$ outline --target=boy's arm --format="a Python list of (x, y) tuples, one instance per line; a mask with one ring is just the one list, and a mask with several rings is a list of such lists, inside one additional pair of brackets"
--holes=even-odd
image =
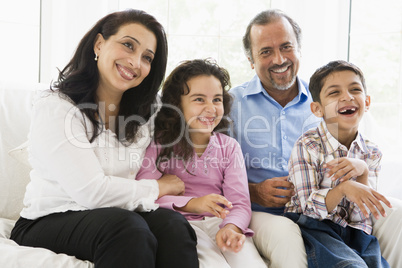
[(390, 202), (382, 195), (370, 187), (354, 181), (349, 180), (339, 184), (328, 192), (326, 200), (326, 204), (328, 211), (334, 209), (345, 196), (352, 202), (356, 204), (360, 209), (367, 219), (370, 211), (377, 220), (379, 216), (378, 210), (383, 217), (387, 216), (386, 215), (385, 211), (380, 202), (383, 201), (388, 207), (392, 207), (391, 206)]
[(305, 215), (318, 219), (326, 219), (336, 213), (336, 206), (330, 211), (327, 210), (326, 201), (327, 194), (330, 190), (330, 184), (326, 186), (321, 185), (324, 178), (324, 173), (320, 173), (320, 164), (323, 160), (323, 155), (319, 150), (320, 146), (311, 142), (304, 140), (301, 137), (296, 143), (292, 151), (289, 162), (289, 180), (294, 184), (296, 195), (292, 197), (291, 202), (287, 204), (286, 212), (301, 212)]
[(356, 176), (356, 181), (369, 186), (368, 182), (369, 170), (367, 163), (363, 160), (355, 158), (344, 157), (334, 159), (323, 165), (323, 167), (329, 169), (328, 173), (328, 177), (332, 177), (331, 180), (335, 182), (338, 178), (342, 182), (346, 181)]
[[(334, 175), (332, 179), (335, 180), (339, 178), (341, 182), (348, 180), (353, 177), (356, 177), (356, 181), (364, 184), (376, 190), (377, 188), (379, 173), (381, 169), (381, 165), (382, 153), (379, 149), (377, 145), (366, 140), (365, 142), (368, 150), (364, 157), (364, 160), (362, 159), (355, 158), (355, 154), (353, 150), (348, 153), (348, 157), (346, 157), (335, 159), (325, 164), (323, 168), (328, 168), (331, 170), (327, 173), (330, 176)], [(343, 177), (341, 176), (346, 175)]]

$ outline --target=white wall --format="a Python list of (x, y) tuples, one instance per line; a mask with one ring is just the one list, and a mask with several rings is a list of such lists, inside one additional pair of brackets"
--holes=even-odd
[(0, 41), (0, 80), (39, 81), (39, 61), (40, 13), (40, 0), (12, 0), (14, 1), (0, 0), (0, 32), (1, 36)]

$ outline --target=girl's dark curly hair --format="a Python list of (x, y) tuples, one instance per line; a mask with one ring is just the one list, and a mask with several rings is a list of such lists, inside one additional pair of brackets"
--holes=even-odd
[[(116, 34), (121, 26), (133, 23), (141, 24), (153, 33), (157, 40), (157, 47), (149, 75), (137, 87), (131, 88), (124, 92), (121, 100), (118, 119), (115, 131), (121, 141), (132, 143), (135, 139), (139, 126), (143, 123), (138, 120), (130, 120), (130, 116), (138, 116), (146, 122), (151, 116), (153, 111), (151, 107), (154, 102), (161, 84), (165, 75), (167, 60), (167, 44), (166, 35), (162, 25), (152, 16), (141, 10), (128, 9), (128, 10), (112, 13), (99, 20), (86, 34), (81, 40), (71, 60), (59, 74), (58, 80), (54, 83), (54, 87), (71, 99), (89, 119), (93, 127), (94, 131), (90, 140), (91, 143), (102, 132), (102, 127), (96, 116), (99, 114), (98, 109), (87, 108), (94, 106), (89, 104), (97, 104), (97, 99), (96, 92), (99, 82), (99, 73), (96, 62), (94, 59), (94, 45), (99, 32), (105, 40), (109, 39), (112, 35)], [(124, 129), (119, 129), (119, 125), (125, 122)]]
[(230, 123), (228, 119), (232, 100), (231, 96), (227, 91), (230, 87), (230, 76), (226, 69), (219, 67), (215, 61), (208, 59), (196, 59), (183, 62), (173, 70), (166, 80), (162, 89), (162, 107), (155, 119), (155, 142), (160, 144), (161, 148), (156, 163), (158, 168), (161, 162), (166, 161), (172, 157), (183, 159), (185, 161), (192, 157), (194, 150), (190, 140), (186, 138), (190, 136), (186, 132), (188, 128), (181, 109), (181, 96), (189, 94), (190, 89), (187, 83), (190, 79), (199, 76), (214, 76), (220, 81), (223, 91), (223, 102), (224, 114), (219, 124), (215, 127), (214, 131), (226, 134)]

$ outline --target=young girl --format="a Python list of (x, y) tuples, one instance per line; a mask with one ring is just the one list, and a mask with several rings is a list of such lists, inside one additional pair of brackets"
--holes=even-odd
[(197, 248), (200, 267), (266, 267), (253, 244), (251, 237), (253, 233), (248, 227), (251, 216), (250, 202), (244, 160), (238, 143), (233, 139), (223, 134), (228, 126), (228, 121), (225, 117), (229, 114), (231, 99), (225, 87), (230, 87), (229, 75), (226, 70), (208, 60), (192, 60), (183, 63), (173, 70), (163, 86), (162, 107), (155, 120), (155, 140), (147, 149), (142, 167), (137, 175), (137, 179), (158, 179), (163, 175), (169, 174), (181, 179), (185, 185), (185, 192), (181, 195), (169, 195), (159, 198), (157, 202), (161, 207), (179, 211), (187, 218), (197, 234), (198, 242)]

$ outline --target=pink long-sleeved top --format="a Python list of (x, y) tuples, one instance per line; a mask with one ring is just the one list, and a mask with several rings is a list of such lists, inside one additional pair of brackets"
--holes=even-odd
[[(155, 161), (158, 155), (160, 146), (152, 142), (147, 149), (145, 155), (141, 168), (136, 177), (137, 180), (146, 179), (158, 179), (164, 174), (172, 174), (178, 176), (185, 184), (185, 192), (183, 196), (175, 196), (167, 195), (162, 197), (156, 201), (161, 207), (175, 210), (175, 207), (183, 207), (193, 198), (201, 197), (212, 193), (222, 195), (232, 203), (233, 207), (228, 215), (220, 225), (220, 229), (227, 224), (232, 223), (241, 229), (246, 236), (253, 236), (253, 231), (248, 228), (251, 217), (251, 209), (247, 178), (244, 160), (240, 147), (237, 141), (230, 137), (220, 133), (214, 133), (211, 137), (208, 145), (202, 156), (198, 156), (194, 153), (193, 157), (188, 161), (184, 161), (176, 158), (172, 158), (159, 166), (163, 174), (157, 169)], [(212, 214), (206, 213), (198, 214), (179, 211), (189, 220), (201, 220), (206, 216), (213, 216)]]

